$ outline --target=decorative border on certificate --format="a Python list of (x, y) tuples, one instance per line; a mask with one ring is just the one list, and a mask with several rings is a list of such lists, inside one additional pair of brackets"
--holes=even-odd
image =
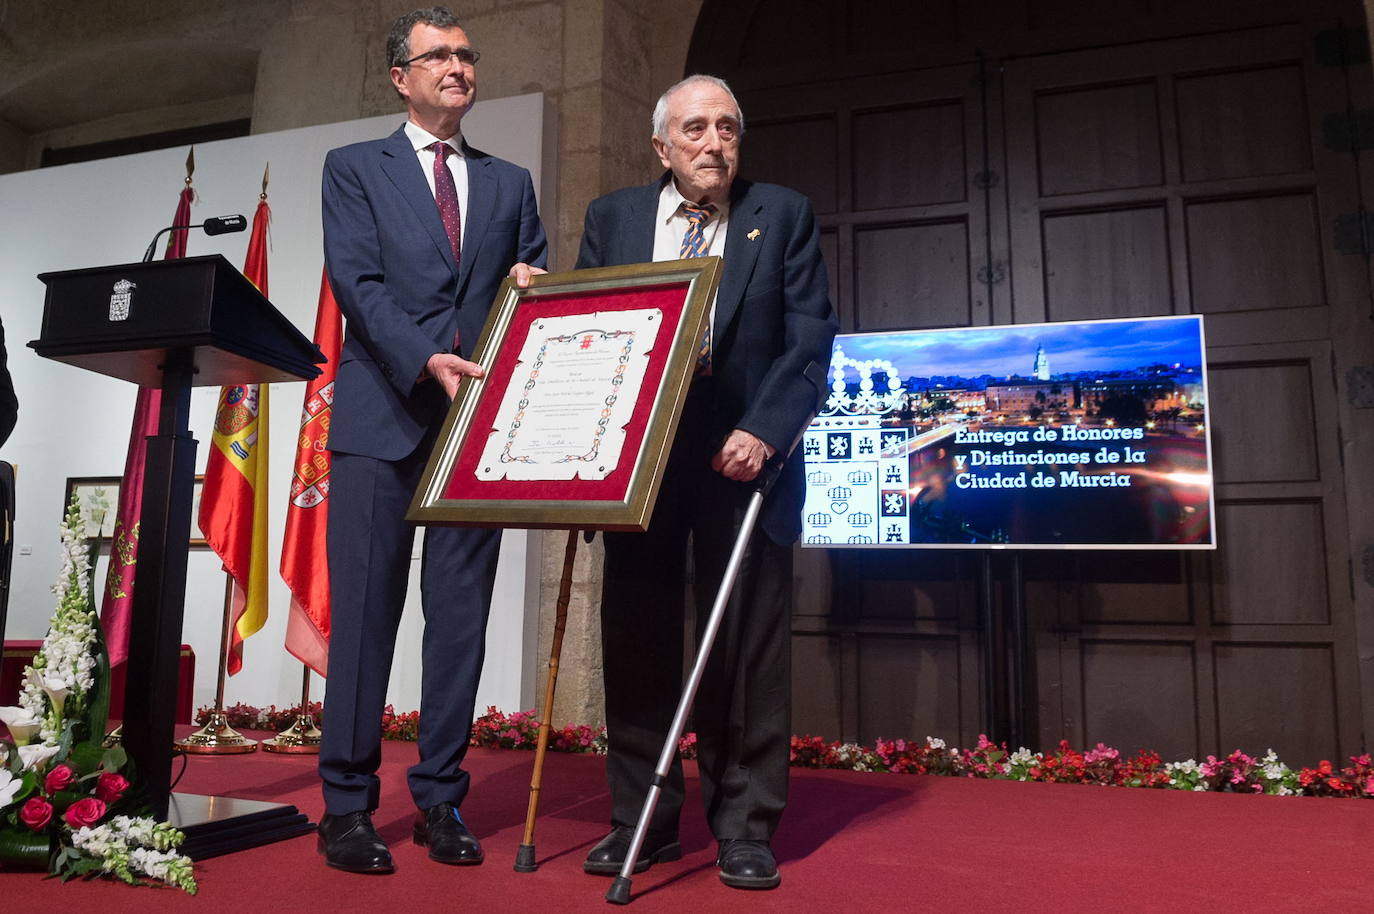
[(720, 274), (720, 258), (710, 257), (536, 276), (528, 289), (520, 290), (509, 280), (502, 285), (473, 358), (488, 371), (484, 380), (463, 380), (408, 515), (414, 521), (460, 525), (640, 530), (646, 529)]

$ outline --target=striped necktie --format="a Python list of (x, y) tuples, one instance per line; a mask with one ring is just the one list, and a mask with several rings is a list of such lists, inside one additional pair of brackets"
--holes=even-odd
[[(680, 259), (692, 258), (706, 256), (710, 250), (705, 237), (704, 226), (714, 214), (715, 208), (711, 205), (699, 206), (685, 201), (679, 209), (687, 218), (689, 225), (684, 235), (680, 251)], [(700, 375), (709, 373), (711, 352), (711, 325), (708, 317), (707, 325), (699, 344), (695, 374)]]

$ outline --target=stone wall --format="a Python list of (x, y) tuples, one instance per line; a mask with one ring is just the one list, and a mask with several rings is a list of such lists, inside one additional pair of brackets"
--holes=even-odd
[[(384, 34), (393, 18), (417, 6), (417, 0), (226, 0), (74, 0), (60, 4), (0, 4), (0, 172), (36, 166), (43, 147), (80, 145), (251, 116), (253, 132), (267, 132), (403, 111), (388, 79), (383, 57)], [(661, 171), (649, 143), (651, 109), (661, 90), (682, 76), (688, 45), (702, 0), (667, 4), (638, 0), (449, 0), (482, 57), (478, 70), (479, 100), (541, 91), (546, 96), (547, 128), (554, 136), (542, 215), (552, 243), (554, 269), (569, 269), (575, 261), (585, 207), (592, 198), (617, 187), (650, 181)], [(579, 545), (554, 723), (602, 721), (597, 603), (600, 588), (600, 545)], [(543, 535), (539, 677), (534, 696), (541, 702), (566, 536), (556, 532)]]

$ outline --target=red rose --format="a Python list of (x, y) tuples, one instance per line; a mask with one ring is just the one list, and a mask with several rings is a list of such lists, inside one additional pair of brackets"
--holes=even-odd
[(41, 831), (52, 819), (53, 807), (48, 801), (38, 797), (32, 797), (21, 808), (19, 814), (20, 821), (36, 832)]
[(119, 800), (131, 784), (121, 775), (113, 772), (105, 772), (100, 774), (96, 784), (95, 793), (98, 798), (107, 804), (112, 804)]
[(44, 782), (44, 792), (50, 795), (67, 788), (76, 781), (76, 772), (70, 767), (64, 763), (53, 768), (47, 775)]
[(108, 806), (102, 801), (92, 797), (86, 797), (72, 804), (67, 810), (64, 816), (69, 825), (75, 828), (87, 827), (96, 824), (105, 814)]

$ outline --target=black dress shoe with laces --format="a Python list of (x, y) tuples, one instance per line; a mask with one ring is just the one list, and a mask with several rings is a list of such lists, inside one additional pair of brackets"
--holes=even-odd
[(364, 873), (391, 873), (394, 867), (390, 852), (375, 830), (368, 810), (337, 815), (324, 814), (318, 826), (317, 848), (324, 856), (328, 866), (351, 872)]
[(414, 843), (428, 847), (428, 856), (437, 862), (455, 865), (476, 865), (482, 863), (484, 856), (479, 842), (462, 821), (456, 808), (451, 803), (440, 803), (418, 814), (413, 832)]
[(721, 840), (717, 864), (720, 869), (720, 879), (728, 887), (744, 889), (772, 889), (779, 885), (781, 880), (774, 857), (767, 841), (740, 839)]
[[(590, 852), (584, 863), (584, 872), (599, 875), (617, 875), (621, 872), (632, 842), (634, 829), (616, 825)], [(645, 872), (653, 863), (676, 861), (682, 857), (681, 847), (676, 835), (649, 830), (646, 834), (635, 863), (633, 873)]]

